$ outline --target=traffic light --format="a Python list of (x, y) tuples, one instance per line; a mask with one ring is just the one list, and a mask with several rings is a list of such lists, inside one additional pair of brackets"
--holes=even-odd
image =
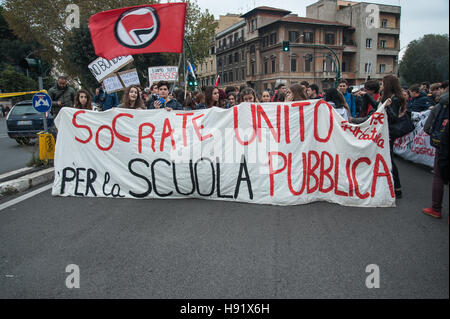
[(197, 81), (192, 74), (188, 74), (187, 77), (187, 81), (188, 85), (191, 90), (195, 90), (195, 88), (198, 84)]
[(290, 42), (288, 41), (283, 41), (282, 48), (284, 52), (290, 51)]
[(37, 73), (41, 74), (43, 69), (42, 65), (42, 61), (39, 59), (28, 58), (24, 58), (22, 61), (21, 65), (25, 68), (36, 71)]

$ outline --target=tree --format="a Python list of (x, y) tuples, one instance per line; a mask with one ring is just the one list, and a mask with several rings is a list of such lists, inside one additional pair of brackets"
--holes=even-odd
[(33, 80), (32, 78), (28, 77), (21, 73), (16, 72), (12, 66), (6, 66), (4, 70), (0, 74), (0, 88), (1, 92), (19, 92), (34, 91), (38, 89), (37, 81)]
[[(95, 59), (89, 33), (87, 27), (89, 17), (98, 12), (135, 5), (158, 3), (158, 0), (100, 0), (96, 1), (86, 0), (75, 1), (80, 9), (80, 25), (85, 27), (70, 30), (64, 25), (69, 14), (65, 11), (68, 4), (74, 3), (72, 0), (46, 1), (39, 2), (38, 7), (35, 0), (4, 0), (4, 16), (8, 23), (22, 40), (29, 41), (37, 41), (42, 47), (40, 55), (44, 60), (55, 63), (59, 70), (75, 78), (79, 78), (84, 84), (93, 85), (92, 81), (86, 73), (89, 72), (87, 65)], [(214, 35), (215, 25), (213, 16), (207, 11), (202, 13), (195, 0), (187, 0), (188, 6), (185, 37), (190, 41), (196, 61), (200, 61), (208, 55), (209, 44)], [(157, 53), (153, 54), (134, 56), (136, 66), (141, 77), (145, 80), (146, 76), (146, 68), (153, 65), (170, 64), (178, 64), (178, 54)]]
[(400, 75), (405, 82), (409, 84), (420, 83), (426, 81), (431, 83), (440, 82), (449, 79), (449, 38), (448, 34), (443, 35), (433, 34), (429, 34), (417, 40), (412, 41), (408, 46), (399, 67), (399, 71)]

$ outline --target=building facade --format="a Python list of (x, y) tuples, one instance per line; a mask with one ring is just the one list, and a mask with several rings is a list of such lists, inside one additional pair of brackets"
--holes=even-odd
[(364, 82), (369, 78), (374, 79), (381, 79), (388, 74), (398, 74), (398, 57), (400, 50), (400, 43), (399, 39), (401, 10), (401, 6), (382, 5), (360, 2), (329, 0), (321, 0), (307, 7), (306, 14), (309, 18), (329, 20), (335, 21), (352, 26), (354, 30), (353, 34), (348, 34), (346, 41), (347, 45), (344, 49), (344, 63), (350, 60), (355, 62), (355, 69), (350, 68), (351, 72), (347, 74), (344, 73), (344, 78), (347, 77), (352, 84), (358, 85)]
[[(380, 79), (387, 74), (398, 74), (398, 65), (400, 22), (400, 7), (347, 1), (329, 0), (321, 0), (307, 7), (307, 17), (299, 17), (286, 10), (269, 7), (258, 7), (240, 16), (238, 21), (221, 28), (216, 34), (211, 50), (211, 57), (205, 61), (200, 77), (202, 85), (214, 85), (215, 79), (220, 74), (220, 87), (246, 85), (254, 88), (259, 92), (266, 89), (273, 89), (281, 83), (290, 85), (304, 81), (317, 84), (322, 91), (333, 85), (338, 74), (352, 85), (360, 85), (369, 79)], [(282, 47), (283, 41), (289, 41), (290, 51), (283, 51)]]

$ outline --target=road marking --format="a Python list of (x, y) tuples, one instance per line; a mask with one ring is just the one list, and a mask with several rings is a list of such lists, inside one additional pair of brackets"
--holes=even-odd
[(27, 167), (23, 168), (13, 171), (0, 175), (0, 180), (7, 178), (7, 177), (15, 175), (29, 171), (30, 171), (34, 168), (30, 167)]
[(9, 207), (26, 200), (34, 196), (39, 194), (52, 188), (53, 184), (50, 184), (38, 189), (19, 197), (0, 205), (0, 211), (1, 211)]

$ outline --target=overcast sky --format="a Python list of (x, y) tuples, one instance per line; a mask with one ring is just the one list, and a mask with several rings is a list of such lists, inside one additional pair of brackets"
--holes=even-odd
[[(355, 2), (365, 2), (381, 4), (385, 4), (401, 6), (401, 16), (400, 43), (402, 50), (400, 54), (401, 58), (408, 43), (421, 37), (426, 34), (434, 33), (443, 34), (449, 33), (449, 0), (430, 0), (426, 1), (420, 0), (382, 0), (360, 1)], [(207, 9), (217, 18), (228, 13), (245, 13), (257, 6), (270, 6), (288, 10), (300, 16), (306, 16), (306, 6), (317, 2), (317, 0), (285, 0), (281, 1), (265, 0), (224, 0), (220, 1), (214, 0), (197, 0), (198, 4), (203, 10)]]

